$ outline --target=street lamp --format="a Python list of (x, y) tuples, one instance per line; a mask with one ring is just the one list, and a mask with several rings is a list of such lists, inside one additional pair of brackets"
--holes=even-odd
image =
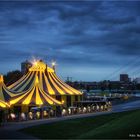
[(52, 67), (55, 73), (55, 71), (56, 67), (55, 69), (56, 63), (57, 62), (52, 62)]

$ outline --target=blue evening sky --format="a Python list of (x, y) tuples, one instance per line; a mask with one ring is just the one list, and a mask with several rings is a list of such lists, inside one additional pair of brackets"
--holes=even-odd
[(4, 74), (9, 71), (20, 69), (20, 64), (21, 62), (34, 57), (42, 59), (50, 65), (51, 61), (54, 60), (57, 62), (57, 72), (60, 77), (64, 79), (68, 76), (73, 77), (73, 80), (92, 81), (107, 79), (117, 80), (120, 73), (128, 73), (132, 77), (139, 76), (140, 55), (140, 2), (136, 1), (89, 1), (39, 1), (0, 1), (0, 73)]

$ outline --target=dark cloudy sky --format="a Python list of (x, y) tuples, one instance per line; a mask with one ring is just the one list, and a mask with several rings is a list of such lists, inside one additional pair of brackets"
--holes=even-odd
[(121, 2), (119, 1), (79, 1), (75, 2), (73, 1), (65, 2), (67, 1), (39, 2), (17, 2), (19, 1), (11, 2), (1, 2), (0, 3), (0, 72), (3, 74), (11, 70), (20, 69), (20, 62), (33, 57), (41, 58), (42, 59), (49, 64), (53, 58), (57, 63), (57, 72), (63, 79), (67, 76), (73, 77), (73, 80), (84, 80), (89, 81), (102, 80), (105, 76), (108, 80), (111, 74), (119, 69), (122, 70), (118, 72), (126, 72), (132, 76), (134, 76), (134, 72), (130, 72), (134, 68), (139, 71), (140, 62), (137, 62), (128, 69), (122, 69), (132, 62), (140, 60), (140, 2), (136, 1)]

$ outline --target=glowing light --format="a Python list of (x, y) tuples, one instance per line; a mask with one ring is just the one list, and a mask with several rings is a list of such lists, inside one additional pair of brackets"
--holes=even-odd
[(97, 104), (96, 109), (99, 110), (99, 106)]
[(68, 110), (69, 115), (70, 114), (72, 113), (70, 107)]
[(87, 109), (88, 109), (88, 112), (91, 112), (91, 109), (89, 105)]
[(87, 110), (85, 106), (83, 109), (83, 113), (86, 113)]
[(62, 104), (64, 104), (64, 100), (62, 100)]
[(21, 113), (21, 118), (22, 120), (26, 120), (26, 118), (25, 113)]
[(107, 109), (107, 105), (104, 105), (104, 108)]
[(39, 60), (37, 60), (37, 59), (33, 57), (33, 59), (31, 61), (32, 65), (36, 65), (37, 66)]
[(103, 105), (99, 108), (101, 108), (102, 111), (104, 109)]
[(62, 116), (65, 116), (67, 112), (66, 109), (63, 109), (62, 112)]
[(56, 64), (56, 62), (52, 62), (52, 66), (55, 66)]
[(43, 111), (43, 116), (45, 117), (49, 116), (48, 115), (47, 111)]
[(36, 66), (37, 66), (38, 62), (37, 64), (37, 61), (32, 64)]
[(46, 64), (42, 61), (38, 61), (40, 60), (36, 61), (35, 60), (32, 64), (34, 65), (28, 70), (31, 71), (45, 71), (46, 69)]
[(29, 118), (32, 119), (33, 119), (33, 113), (31, 112), (29, 112)]
[(36, 76), (35, 83), (38, 84), (39, 82), (38, 76)]
[(10, 115), (12, 119), (15, 119), (16, 117), (14, 113), (11, 113)]
[(50, 115), (54, 115), (54, 112), (51, 108), (50, 113)]
[(95, 106), (93, 106), (92, 109), (95, 110)]
[(36, 114), (37, 119), (41, 118), (40, 117), (40, 113), (39, 110)]
[(82, 110), (79, 106), (78, 111), (80, 113), (82, 113)]

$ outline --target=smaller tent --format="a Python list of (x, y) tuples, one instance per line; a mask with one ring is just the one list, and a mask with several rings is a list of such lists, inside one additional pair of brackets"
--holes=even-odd
[(7, 102), (9, 101), (11, 97), (13, 97), (17, 95), (16, 92), (11, 91), (5, 86), (3, 78), (3, 75), (0, 75), (0, 107), (4, 107), (2, 108), (7, 107), (9, 106)]

